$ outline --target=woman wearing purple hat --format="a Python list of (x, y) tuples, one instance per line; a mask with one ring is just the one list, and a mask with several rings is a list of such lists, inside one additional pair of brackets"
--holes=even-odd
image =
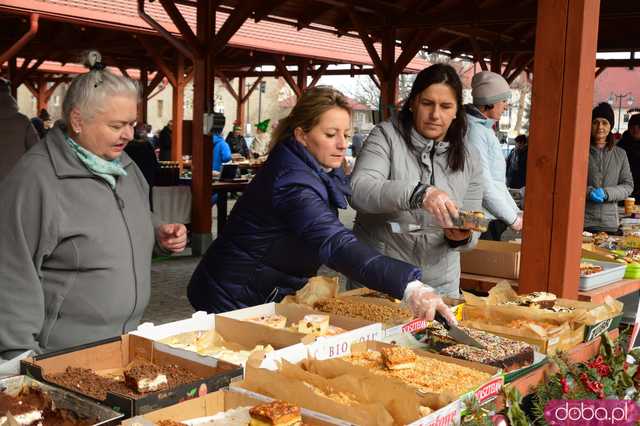
[(626, 152), (615, 145), (611, 131), (614, 125), (614, 113), (609, 103), (603, 102), (595, 107), (592, 112), (592, 117), (587, 186), (587, 196), (585, 212), (584, 229), (590, 232), (603, 232), (614, 233), (618, 231), (619, 223), (617, 202), (623, 200), (633, 192), (633, 180)]

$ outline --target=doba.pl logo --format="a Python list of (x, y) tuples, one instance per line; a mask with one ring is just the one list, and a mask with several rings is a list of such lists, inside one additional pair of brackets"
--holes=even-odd
[(571, 426), (595, 426), (614, 425), (618, 426), (635, 425), (640, 417), (640, 409), (634, 401), (624, 400), (552, 400), (546, 406), (544, 412), (544, 416), (547, 422), (552, 426), (568, 425)]

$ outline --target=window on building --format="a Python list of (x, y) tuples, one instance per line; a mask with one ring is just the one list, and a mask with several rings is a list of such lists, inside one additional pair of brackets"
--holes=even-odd
[(159, 117), (163, 117), (163, 100), (157, 100), (157, 116)]

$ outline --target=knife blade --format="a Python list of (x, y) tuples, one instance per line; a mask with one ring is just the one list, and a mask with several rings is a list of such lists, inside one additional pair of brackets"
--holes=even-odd
[(486, 347), (455, 325), (449, 324), (447, 320), (437, 311), (434, 320), (440, 323), (447, 329), (449, 336), (459, 343), (466, 345), (475, 347), (481, 349), (486, 349)]

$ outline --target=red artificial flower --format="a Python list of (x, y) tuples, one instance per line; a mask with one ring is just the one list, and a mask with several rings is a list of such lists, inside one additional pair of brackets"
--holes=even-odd
[(560, 379), (560, 381), (562, 388), (562, 393), (565, 394), (569, 392), (570, 391), (570, 387), (566, 378), (567, 377), (564, 377)]
[(611, 367), (605, 363), (603, 358), (599, 355), (598, 357), (587, 364), (588, 367), (596, 370), (597, 374), (601, 377), (608, 377), (611, 373)]

